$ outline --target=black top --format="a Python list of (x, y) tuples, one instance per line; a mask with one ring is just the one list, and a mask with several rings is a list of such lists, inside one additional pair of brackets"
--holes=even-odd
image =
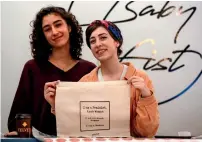
[(80, 80), (83, 76), (87, 74), (96, 67), (95, 64), (92, 63), (82, 59), (72, 68), (66, 72), (58, 68), (48, 61), (38, 63), (33, 59), (27, 62), (24, 66), (19, 83), (15, 96), (11, 109), (8, 121), (8, 127), (9, 131), (16, 131), (16, 123), (15, 118), (16, 114), (20, 113), (31, 114), (32, 118), (32, 126), (33, 126), (40, 131), (47, 134), (52, 135), (56, 135), (56, 121), (55, 117), (56, 116), (51, 113), (51, 108), (47, 101), (45, 100), (44, 95), (44, 86), (46, 82), (56, 81), (56, 80), (76, 82)]

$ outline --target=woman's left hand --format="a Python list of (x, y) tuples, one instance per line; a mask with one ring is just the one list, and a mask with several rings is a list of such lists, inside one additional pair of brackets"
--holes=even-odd
[(138, 76), (132, 76), (132, 77), (128, 79), (128, 84), (132, 84), (133, 86), (141, 91), (142, 97), (147, 97), (151, 96), (151, 91), (150, 90), (145, 83), (144, 79)]

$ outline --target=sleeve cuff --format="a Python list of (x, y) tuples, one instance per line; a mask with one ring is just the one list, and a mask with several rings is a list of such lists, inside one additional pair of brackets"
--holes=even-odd
[(151, 96), (143, 98), (141, 97), (140, 95), (139, 100), (137, 104), (137, 105), (144, 106), (148, 106), (156, 102), (156, 100), (153, 94)]

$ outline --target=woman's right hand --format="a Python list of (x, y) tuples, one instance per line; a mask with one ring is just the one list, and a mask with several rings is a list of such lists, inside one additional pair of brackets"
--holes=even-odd
[(17, 137), (18, 135), (17, 131), (11, 131), (13, 132), (8, 132), (4, 134), (4, 137)]
[(51, 106), (51, 112), (54, 113), (55, 107), (55, 101), (56, 89), (56, 85), (60, 82), (58, 81), (52, 81), (54, 82), (49, 82), (45, 83), (44, 90), (44, 96), (47, 101)]

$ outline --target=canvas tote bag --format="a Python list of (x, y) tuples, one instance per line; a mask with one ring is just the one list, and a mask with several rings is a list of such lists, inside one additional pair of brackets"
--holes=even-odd
[(57, 87), (56, 92), (55, 108), (56, 112), (57, 135), (60, 137), (130, 137), (130, 85), (127, 84), (127, 82), (122, 80), (123, 81), (116, 81), (94, 82), (60, 82)]

